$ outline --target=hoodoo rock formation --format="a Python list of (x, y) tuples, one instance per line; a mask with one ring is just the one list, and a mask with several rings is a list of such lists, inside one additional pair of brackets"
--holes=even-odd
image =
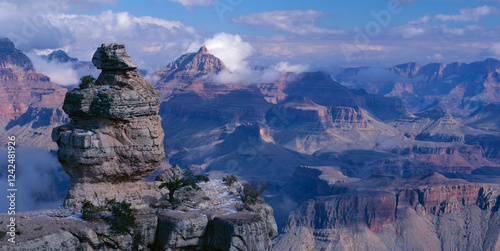
[(69, 207), (78, 206), (85, 198), (95, 203), (103, 202), (107, 198), (124, 199), (133, 204), (136, 208), (154, 201), (162, 196), (157, 188), (158, 184), (142, 182), (141, 179), (151, 175), (165, 158), (163, 143), (164, 134), (161, 125), (161, 118), (157, 115), (160, 104), (160, 92), (148, 84), (137, 70), (127, 53), (123, 44), (103, 44), (96, 52), (93, 57), (93, 64), (102, 71), (94, 86), (84, 89), (76, 89), (67, 93), (63, 107), (64, 111), (70, 116), (71, 120), (69, 124), (58, 127), (53, 130), (52, 139), (58, 144), (59, 148), (57, 155), (64, 169), (69, 175), (72, 182), (65, 200), (64, 205)]

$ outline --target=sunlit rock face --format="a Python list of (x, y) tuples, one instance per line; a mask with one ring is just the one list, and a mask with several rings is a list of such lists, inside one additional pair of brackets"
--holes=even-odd
[(124, 199), (141, 204), (147, 196), (151, 199), (159, 198), (160, 194), (154, 183), (144, 183), (140, 180), (152, 174), (158, 167), (165, 157), (163, 142), (164, 133), (161, 127), (161, 118), (157, 115), (160, 103), (160, 92), (147, 83), (138, 71), (128, 55), (123, 44), (103, 44), (94, 54), (93, 63), (103, 71), (98, 78), (95, 85), (85, 89), (76, 89), (67, 93), (63, 107), (64, 111), (70, 116), (71, 120), (69, 124), (58, 127), (53, 130), (52, 138), (59, 145), (58, 157), (64, 169), (70, 176), (72, 183), (65, 201), (66, 206), (76, 206), (84, 199), (97, 202), (102, 201), (106, 198)]

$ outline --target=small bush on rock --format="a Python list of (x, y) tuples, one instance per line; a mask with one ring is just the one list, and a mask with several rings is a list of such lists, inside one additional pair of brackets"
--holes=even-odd
[(103, 210), (103, 209), (104, 208), (93, 205), (94, 204), (86, 199), (85, 199), (82, 204), (82, 206), (81, 211), (83, 220), (88, 221), (98, 221), (99, 219), (99, 217)]
[(135, 217), (131, 208), (131, 204), (126, 202), (127, 201), (118, 202), (114, 199), (106, 199), (106, 205), (107, 209), (112, 215), (104, 218), (107, 223), (111, 225), (111, 229), (116, 233), (121, 233), (119, 234), (128, 233), (136, 226)]
[(166, 187), (169, 191), (169, 196), (168, 200), (171, 204), (174, 209), (180, 204), (178, 200), (174, 196), (176, 191), (184, 187), (190, 189), (201, 190), (197, 183), (202, 182), (207, 182), (211, 179), (204, 175), (194, 175), (191, 171), (187, 170), (189, 171), (184, 172), (183, 177), (175, 179), (175, 180), (162, 183), (159, 187), (161, 189)]
[(237, 177), (234, 175), (229, 175), (224, 177), (222, 178), (224, 179), (222, 179), (224, 183), (228, 186), (232, 186), (236, 181), (237, 183)]
[[(82, 214), (82, 218), (87, 221), (97, 221), (102, 218), (111, 226), (111, 230), (118, 234), (130, 233), (130, 230), (136, 226), (135, 217), (131, 208), (131, 204), (126, 202), (124, 199), (122, 202), (117, 202), (116, 199), (106, 199), (106, 202), (104, 206), (96, 206), (91, 202), (85, 199), (82, 204), (81, 212)], [(112, 216), (104, 216), (104, 212), (110, 212)]]
[(96, 79), (91, 75), (88, 75), (81, 77), (80, 80), (79, 88), (82, 89), (86, 89), (91, 87), (95, 85)]
[(252, 180), (252, 181), (243, 185), (243, 190), (240, 191), (240, 195), (242, 200), (245, 204), (250, 204), (252, 205), (263, 202), (263, 200), (261, 197), (268, 188), (268, 185), (264, 182), (260, 182), (256, 180)]

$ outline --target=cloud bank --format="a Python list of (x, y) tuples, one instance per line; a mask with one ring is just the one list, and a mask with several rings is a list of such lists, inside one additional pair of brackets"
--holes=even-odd
[(231, 84), (246, 83), (268, 83), (276, 81), (282, 73), (289, 72), (300, 73), (305, 71), (309, 68), (307, 65), (297, 64), (292, 64), (289, 62), (279, 62), (262, 70), (257, 70), (252, 67), (248, 61), (248, 58), (255, 54), (257, 51), (250, 43), (243, 41), (242, 37), (238, 35), (234, 35), (226, 33), (220, 33), (205, 41), (205, 44), (209, 53), (212, 54), (222, 60), (229, 70), (223, 71), (214, 77), (214, 81), (221, 83)]
[[(17, 149), (16, 168), (16, 188), (18, 189), (16, 198), (16, 212), (29, 211), (47, 208), (55, 208), (61, 206), (66, 194), (70, 181), (69, 177), (63, 170), (56, 157), (39, 149)], [(0, 198), (0, 213), (7, 213), (9, 202), (5, 195)], [(7, 177), (8, 171), (0, 172), (0, 187), (8, 188)], [(7, 164), (7, 151), (3, 149), (0, 153), (0, 161)], [(4, 190), (4, 194), (8, 191)]]
[(321, 11), (311, 10), (304, 11), (300, 10), (293, 10), (289, 11), (271, 11), (256, 13), (238, 17), (232, 19), (232, 22), (246, 24), (259, 27), (272, 27), (278, 30), (300, 35), (319, 34), (327, 34), (334, 35), (345, 34), (348, 32), (341, 30), (334, 30), (323, 28), (317, 26), (317, 20), (322, 17), (330, 15), (330, 13)]
[(79, 72), (73, 68), (73, 64), (68, 62), (69, 63), (61, 63), (53, 61), (49, 62), (34, 53), (25, 53), (31, 60), (33, 62), (35, 70), (48, 76), (52, 80), (50, 81), (59, 85), (66, 86), (77, 85), (81, 76), (86, 75), (91, 73), (89, 72), (85, 73), (83, 72)]

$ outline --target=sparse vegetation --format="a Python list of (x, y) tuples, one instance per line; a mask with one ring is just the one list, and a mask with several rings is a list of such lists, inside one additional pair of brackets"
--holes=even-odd
[(104, 208), (93, 205), (94, 204), (86, 199), (85, 199), (82, 204), (82, 206), (81, 211), (83, 220), (88, 221), (98, 221), (99, 219), (100, 214), (104, 211)]
[(129, 233), (131, 229), (135, 227), (136, 225), (135, 217), (131, 208), (131, 204), (126, 202), (127, 201), (118, 202), (114, 199), (106, 199), (106, 203), (107, 211), (110, 211), (112, 215), (103, 218), (111, 226), (111, 230), (117, 233), (123, 234), (124, 233)]
[(190, 171), (188, 170), (184, 173), (182, 178), (178, 178), (173, 181), (166, 182), (162, 183), (159, 187), (161, 189), (166, 187), (169, 191), (169, 198), (168, 200), (172, 206), (172, 208), (176, 208), (179, 204), (179, 201), (175, 197), (175, 192), (184, 187), (190, 189), (201, 190), (197, 183), (202, 182), (208, 182), (209, 178), (204, 175), (195, 175)]
[(7, 232), (5, 231), (0, 231), (0, 239), (1, 239), (5, 237)]
[(261, 197), (268, 188), (268, 185), (264, 182), (260, 181), (260, 182), (254, 179), (250, 182), (243, 185), (243, 190), (240, 191), (240, 195), (243, 202), (243, 203), (252, 205), (263, 202), (263, 200)]
[(82, 77), (81, 76), (80, 81), (79, 88), (82, 89), (86, 89), (91, 87), (95, 85), (96, 81), (96, 79), (91, 75), (87, 75)]
[(224, 183), (228, 186), (232, 186), (236, 181), (237, 183), (237, 177), (234, 175), (229, 175), (224, 177), (222, 178), (224, 179), (222, 179)]
[[(107, 223), (111, 225), (111, 230), (118, 234), (129, 233), (132, 228), (136, 226), (135, 217), (131, 208), (131, 204), (126, 202), (124, 199), (122, 202), (117, 202), (116, 199), (106, 199), (106, 202), (104, 206), (96, 206), (91, 202), (85, 199), (82, 204), (81, 212), (82, 214), (82, 218), (87, 221), (98, 221), (102, 218)], [(110, 212), (112, 216), (104, 216), (105, 212)]]

